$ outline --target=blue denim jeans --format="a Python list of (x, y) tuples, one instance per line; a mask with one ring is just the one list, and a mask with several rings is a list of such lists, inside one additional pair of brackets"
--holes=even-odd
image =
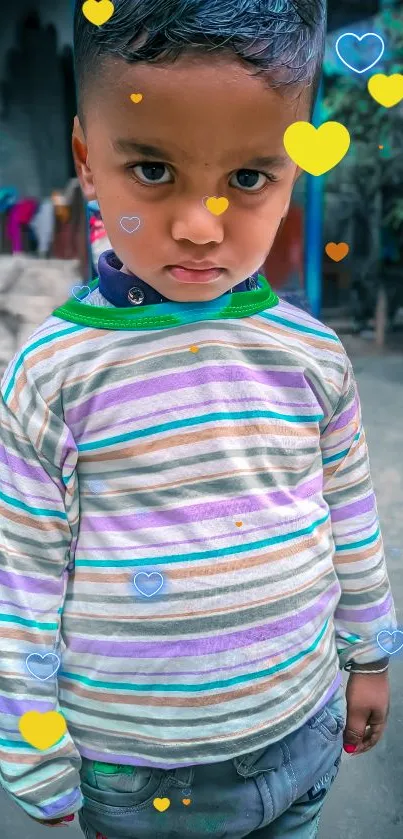
[(79, 817), (84, 836), (90, 839), (202, 839), (208, 837), (235, 839), (250, 837), (257, 839), (314, 839), (317, 835), (322, 805), (340, 766), (346, 711), (344, 689), (341, 685), (328, 703), (302, 727), (284, 739), (265, 748), (220, 763), (169, 770), (154, 769), (92, 762), (84, 758), (81, 773), (84, 804)]

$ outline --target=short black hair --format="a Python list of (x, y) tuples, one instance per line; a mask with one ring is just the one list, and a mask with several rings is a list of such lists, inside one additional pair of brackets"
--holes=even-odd
[(281, 87), (302, 84), (311, 88), (311, 110), (314, 104), (322, 70), (327, 23), (326, 0), (114, 0), (114, 14), (101, 28), (91, 24), (82, 13), (82, 0), (76, 0), (74, 26), (74, 49), (78, 110), (79, 118), (83, 120), (87, 91), (98, 77), (105, 57), (120, 57), (129, 63), (146, 62), (171, 63), (187, 52), (231, 52), (242, 61), (256, 69), (256, 73), (265, 76), (270, 87)]

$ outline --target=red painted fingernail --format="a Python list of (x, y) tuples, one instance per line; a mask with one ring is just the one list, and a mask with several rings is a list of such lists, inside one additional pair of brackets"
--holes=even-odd
[(357, 749), (357, 745), (345, 744), (343, 748), (348, 753), (353, 753)]
[(65, 822), (70, 822), (74, 820), (74, 814), (64, 817), (63, 820)]

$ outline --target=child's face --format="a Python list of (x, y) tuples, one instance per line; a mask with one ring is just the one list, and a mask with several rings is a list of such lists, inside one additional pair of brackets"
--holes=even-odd
[[(87, 98), (85, 138), (77, 118), (74, 126), (73, 145), (77, 169), (87, 199), (98, 199), (108, 236), (126, 271), (136, 274), (168, 298), (180, 302), (208, 301), (221, 295), (256, 271), (264, 262), (283, 216), (287, 213), (293, 185), (299, 173), (284, 151), (283, 136), (286, 128), (296, 120), (309, 120), (308, 95), (268, 89), (264, 82), (231, 59), (206, 57), (193, 59), (188, 55), (169, 66), (142, 64), (129, 65), (117, 58), (104, 67), (97, 91), (95, 80)], [(171, 272), (170, 267), (203, 262), (222, 269), (204, 283), (202, 275)], [(204, 206), (208, 197), (227, 197), (229, 208), (217, 217)], [(124, 231), (130, 217), (140, 218), (139, 230), (131, 233)], [(132, 93), (142, 93), (142, 101), (136, 104), (130, 99)], [(265, 162), (256, 158), (274, 158)], [(154, 147), (154, 151), (139, 147)]]

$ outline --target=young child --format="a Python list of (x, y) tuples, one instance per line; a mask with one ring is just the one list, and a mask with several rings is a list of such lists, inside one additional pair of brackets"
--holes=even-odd
[[(113, 250), (100, 257), (99, 276), (82, 302), (71, 299), (48, 318), (8, 366), (1, 386), (1, 601), (2, 665), (0, 686), (2, 785), (30, 816), (50, 826), (80, 811), (80, 824), (87, 839), (194, 839), (205, 836), (307, 839), (316, 835), (322, 805), (339, 767), (343, 747), (358, 754), (372, 748), (383, 734), (389, 705), (388, 658), (377, 643), (378, 632), (396, 627), (354, 375), (342, 344), (331, 329), (278, 297), (258, 272), (288, 207), (299, 171), (284, 151), (284, 131), (297, 120), (310, 120), (323, 54), (326, 18), (323, 0), (116, 0), (113, 16), (100, 28), (87, 21), (78, 1), (75, 22), (75, 52), (78, 98), (73, 143), (77, 172), (87, 201), (97, 199)], [(61, 713), (69, 730), (46, 747), (32, 746), (20, 733), (20, 718), (29, 711)], [(347, 717), (341, 670), (353, 667), (347, 686)]]

